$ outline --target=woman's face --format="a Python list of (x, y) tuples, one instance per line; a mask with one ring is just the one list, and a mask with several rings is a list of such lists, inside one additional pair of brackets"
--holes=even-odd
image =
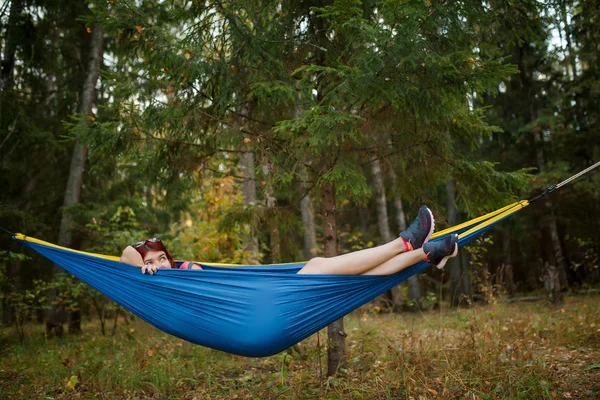
[(143, 261), (146, 266), (153, 266), (157, 268), (171, 268), (171, 265), (164, 251), (159, 251), (149, 250), (144, 257)]

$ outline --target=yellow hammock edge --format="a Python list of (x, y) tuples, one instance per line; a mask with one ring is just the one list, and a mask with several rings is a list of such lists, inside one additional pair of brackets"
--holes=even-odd
[[(522, 200), (499, 209), (495, 211), (468, 221), (447, 229), (434, 233), (431, 238), (435, 238), (446, 235), (483, 220), (484, 222), (459, 235), (459, 237), (465, 237), (494, 223), (501, 219), (506, 217), (529, 205), (528, 200)], [(106, 255), (76, 250), (61, 246), (25, 235), (17, 232), (14, 236), (17, 240), (40, 244), (46, 246), (63, 250), (118, 262), (120, 258), (116, 256)], [(215, 263), (199, 262), (203, 264), (214, 266), (237, 266), (237, 264)], [(287, 263), (288, 264), (296, 264), (301, 262)]]

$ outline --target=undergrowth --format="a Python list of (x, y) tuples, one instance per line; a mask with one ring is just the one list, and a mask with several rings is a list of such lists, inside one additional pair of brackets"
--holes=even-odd
[(0, 331), (0, 398), (47, 399), (95, 398), (107, 399), (136, 398), (173, 399), (402, 399), (459, 398), (482, 399), (550, 399), (555, 398), (600, 399), (600, 297), (568, 297), (564, 306), (557, 308), (541, 303), (499, 304), (412, 314), (378, 314), (366, 306), (345, 318), (347, 363), (334, 377), (326, 377), (326, 329), (287, 351), (272, 357), (258, 359), (244, 358), (194, 345), (161, 332), (139, 320), (119, 325), (115, 336), (101, 336), (97, 320), (83, 323), (84, 334), (75, 337), (45, 338), (41, 326), (27, 326), (25, 343), (21, 344), (17, 334), (8, 328)]

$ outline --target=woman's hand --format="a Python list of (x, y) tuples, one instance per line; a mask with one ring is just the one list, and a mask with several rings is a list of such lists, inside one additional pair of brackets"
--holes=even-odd
[(146, 271), (151, 275), (153, 275), (158, 269), (158, 267), (152, 264), (148, 264), (150, 265), (142, 265), (141, 267), (141, 271), (143, 275), (144, 273), (145, 275)]

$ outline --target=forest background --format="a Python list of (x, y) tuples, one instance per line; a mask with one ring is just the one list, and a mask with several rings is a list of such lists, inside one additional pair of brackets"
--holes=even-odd
[[(600, 74), (598, 70), (600, 8), (596, 1), (268, 1), (107, 1), (11, 0), (0, 5), (1, 64), (0, 99), (0, 227), (77, 249), (118, 255), (125, 246), (145, 237), (160, 236), (178, 259), (257, 264), (305, 260), (315, 255), (329, 256), (387, 242), (409, 223), (421, 203), (432, 207), (440, 230), (522, 198), (528, 198), (600, 160)], [(441, 271), (431, 269), (378, 300), (376, 307), (385, 310), (428, 309), (443, 303), (454, 307), (544, 291), (551, 302), (560, 303), (565, 292), (594, 288), (600, 280), (600, 230), (600, 174), (595, 173), (538, 202), (486, 234)], [(25, 338), (25, 324), (45, 321), (46, 332), (60, 334), (66, 322), (72, 334), (81, 331), (82, 318), (98, 316), (105, 334), (105, 317), (122, 312), (106, 298), (67, 276), (49, 262), (12, 244), (9, 234), (0, 236), (0, 273), (2, 324)]]

